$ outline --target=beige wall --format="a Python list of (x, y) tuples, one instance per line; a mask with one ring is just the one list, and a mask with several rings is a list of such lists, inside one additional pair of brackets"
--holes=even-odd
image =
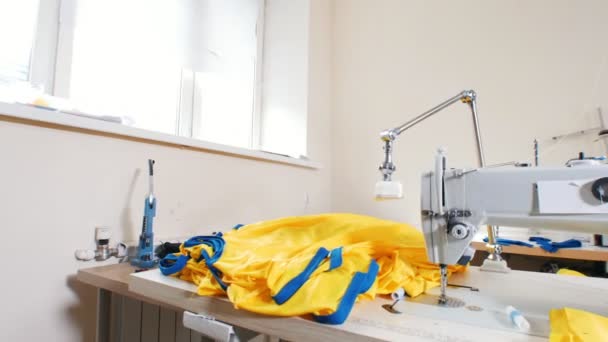
[(455, 166), (475, 166), (476, 162), (470, 115), (467, 107), (459, 104), (403, 134), (396, 143), (395, 154), (397, 169), (396, 178), (403, 180), (406, 198), (401, 201), (373, 202), (373, 185), (380, 177), (377, 168), (383, 156), (378, 132), (402, 123), (464, 89), (475, 89), (479, 96), (479, 112), (488, 163), (532, 160), (532, 140), (537, 137), (541, 142), (541, 164), (550, 165), (560, 164), (580, 150), (593, 154), (605, 153), (604, 147), (590, 138), (564, 140), (557, 146), (551, 142), (551, 136), (600, 125), (595, 107), (602, 106), (608, 112), (608, 71), (606, 67), (608, 46), (606, 42), (608, 3), (604, 1), (530, 1), (466, 0), (462, 1), (336, 0), (334, 9), (333, 102), (332, 160), (333, 210), (364, 213), (417, 224), (419, 220), (419, 181), (421, 173), (430, 169), (437, 146), (447, 146), (450, 165)]
[(0, 308), (0, 340), (5, 341), (92, 341), (94, 335), (95, 291), (71, 279), (79, 267), (93, 267), (96, 263), (79, 263), (74, 258), (74, 249), (93, 247), (94, 226), (107, 225), (113, 229), (113, 240), (135, 240), (140, 229), (143, 201), (147, 186), (145, 174), (147, 157), (156, 159), (155, 191), (158, 197), (158, 210), (154, 230), (157, 238), (190, 235), (232, 228), (235, 223), (245, 223), (284, 216), (326, 212), (330, 209), (330, 186), (329, 113), (329, 37), (326, 33), (330, 28), (328, 3), (320, 0), (313, 0), (311, 10), (309, 84), (308, 150), (310, 158), (323, 164), (323, 169), (316, 170), (105, 137), (8, 122), (0, 120), (0, 219), (4, 240), (2, 252), (5, 258), (0, 289), (2, 304)]

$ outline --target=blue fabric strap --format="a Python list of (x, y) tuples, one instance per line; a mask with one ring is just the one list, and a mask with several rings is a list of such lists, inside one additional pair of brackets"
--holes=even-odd
[(328, 271), (330, 271), (342, 265), (342, 247), (337, 248), (331, 251), (331, 252), (321, 246), (303, 271), (293, 278), (285, 285), (279, 291), (273, 298), (276, 303), (280, 305), (287, 301), (302, 287), (312, 274), (328, 256), (330, 259), (330, 263)]
[(290, 280), (273, 298), (277, 304), (281, 305), (291, 298), (300, 287), (308, 280), (310, 276), (314, 271), (329, 254), (328, 250), (322, 247), (317, 250), (317, 251), (311, 260), (302, 272), (295, 277)]
[(314, 318), (317, 322), (325, 324), (342, 324), (346, 320), (356, 301), (358, 295), (367, 292), (375, 282), (379, 270), (379, 266), (376, 261), (372, 259), (369, 266), (367, 273), (357, 272), (353, 277), (340, 302), (338, 305), (337, 310), (333, 313), (328, 315), (318, 316), (315, 315)]
[(168, 276), (180, 272), (186, 265), (188, 260), (190, 259), (189, 256), (183, 255), (176, 256), (172, 254), (167, 254), (164, 258), (160, 260), (159, 265), (162, 274)]
[(215, 258), (216, 253), (214, 253), (214, 258), (210, 257), (206, 251), (207, 250), (201, 250), (201, 254), (205, 261), (207, 267), (210, 271), (213, 276), (223, 290), (225, 291), (227, 290), (227, 286), (221, 279), (221, 272), (214, 266), (213, 265), (218, 259), (219, 258)]
[[(574, 239), (567, 240), (562, 242), (553, 242), (549, 239), (544, 237), (537, 236), (529, 237), (529, 241), (534, 242), (541, 248), (546, 251), (553, 253), (557, 252), (561, 248), (574, 248), (581, 247), (582, 243), (578, 240)], [(509, 246), (514, 245), (529, 247), (534, 247), (534, 245), (522, 241), (499, 238), (496, 240), (499, 245)], [(489, 242), (487, 237), (482, 240), (485, 242)]]
[(558, 249), (563, 248), (575, 248), (582, 247), (582, 245), (581, 241), (574, 239), (570, 239), (565, 241), (559, 242), (553, 242), (552, 241), (551, 246)]
[(530, 241), (535, 241), (542, 249), (548, 252), (553, 253), (557, 252), (560, 248), (577, 248), (582, 246), (581, 241), (575, 239), (571, 239), (560, 242), (553, 242), (549, 239), (541, 237), (530, 237)]
[[(203, 244), (208, 246), (212, 248), (213, 252), (213, 257), (204, 258), (208, 266), (212, 265), (222, 256), (225, 244), (225, 240), (221, 236), (215, 235), (210, 236), (196, 236), (191, 238), (184, 242), (184, 247), (188, 248)], [(202, 252), (197, 262), (200, 262), (204, 257)]]
[[(522, 241), (507, 239), (501, 238), (497, 238), (496, 240), (497, 244), (505, 246), (509, 246), (514, 245), (529, 247), (534, 247), (534, 245)], [(486, 237), (482, 240), (487, 243), (488, 242), (488, 238)]]
[(342, 265), (342, 253), (343, 247), (338, 247), (340, 248), (333, 249), (330, 253), (330, 265), (328, 271), (330, 271)]
[[(206, 236), (196, 236), (191, 238), (184, 242), (184, 247), (188, 248), (203, 244), (212, 248), (213, 252), (213, 256), (209, 255), (206, 250), (202, 249), (201, 251), (201, 255), (197, 261), (198, 262), (204, 259), (207, 267), (220, 286), (224, 291), (227, 289), (227, 285), (221, 280), (222, 274), (217, 268), (213, 266), (215, 262), (219, 260), (223, 253), (225, 242), (221, 233), (216, 235)], [(159, 262), (161, 271), (165, 275), (169, 275), (174, 274), (180, 271), (185, 267), (191, 256), (181, 255), (177, 258), (174, 254), (169, 254)]]
[(533, 236), (529, 238), (529, 241), (535, 242), (539, 244), (544, 243), (548, 243), (552, 240), (544, 237), (537, 236)]
[(213, 235), (211, 236), (200, 236), (194, 237), (185, 242), (184, 246), (188, 247), (192, 247), (201, 244), (203, 244), (211, 247), (213, 251), (213, 256), (209, 255), (206, 250), (202, 249), (201, 251), (201, 255), (198, 261), (199, 263), (203, 258), (207, 267), (215, 279), (223, 290), (226, 291), (228, 286), (221, 280), (222, 274), (217, 268), (213, 266), (215, 262), (219, 260), (223, 253), (225, 242), (221, 235)]

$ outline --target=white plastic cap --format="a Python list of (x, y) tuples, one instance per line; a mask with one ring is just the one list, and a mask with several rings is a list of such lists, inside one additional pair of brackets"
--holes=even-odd
[(378, 181), (375, 186), (375, 193), (376, 199), (398, 199), (403, 197), (402, 183), (395, 181)]
[(109, 227), (97, 227), (95, 231), (95, 239), (98, 240), (109, 240), (111, 237), (111, 231)]

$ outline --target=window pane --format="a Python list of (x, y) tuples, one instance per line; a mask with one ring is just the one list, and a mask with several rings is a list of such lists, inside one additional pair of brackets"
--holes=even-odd
[(251, 147), (253, 120), (255, 77), (255, 70), (257, 51), (256, 27), (260, 0), (205, 0), (197, 13), (199, 26), (196, 30), (201, 34), (193, 48), (202, 53), (197, 60), (203, 62), (193, 66), (195, 72), (195, 99), (194, 116), (201, 119), (195, 122), (194, 132), (196, 137), (204, 140), (241, 147)]
[(177, 38), (178, 9), (176, 1), (156, 0), (80, 0), (77, 4), (74, 32), (70, 90), (70, 99), (80, 107), (95, 113), (127, 116), (133, 119), (137, 127), (173, 134), (176, 132), (177, 110), (180, 74)]
[(2, 48), (0, 55), (0, 83), (6, 83), (14, 81), (25, 81), (29, 80), (30, 59), (34, 38), (38, 13), (38, 0), (0, 0), (0, 45)]

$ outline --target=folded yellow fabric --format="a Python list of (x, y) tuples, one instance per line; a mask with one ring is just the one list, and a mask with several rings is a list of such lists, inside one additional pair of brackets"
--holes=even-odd
[[(412, 226), (365, 216), (350, 214), (325, 214), (320, 215), (284, 218), (247, 225), (222, 234), (195, 237), (181, 245), (181, 252), (161, 260), (161, 271), (167, 275), (173, 275), (196, 284), (200, 295), (215, 295), (226, 294), (236, 307), (263, 314), (285, 316), (313, 314), (316, 320), (324, 323), (339, 324), (345, 320), (355, 301), (363, 298), (372, 299), (378, 294), (389, 294), (403, 287), (409, 296), (416, 296), (438, 285), (439, 277), (438, 267), (428, 262), (422, 233)], [(460, 271), (463, 267), (455, 266), (449, 268), (449, 272)]]
[(587, 277), (583, 273), (576, 271), (564, 268), (558, 270), (557, 274), (561, 275), (565, 275), (576, 276)]
[(608, 318), (595, 314), (581, 310), (570, 308), (563, 308), (561, 309), (555, 309), (550, 311), (550, 323), (551, 327), (550, 342), (583, 342), (608, 341)]

